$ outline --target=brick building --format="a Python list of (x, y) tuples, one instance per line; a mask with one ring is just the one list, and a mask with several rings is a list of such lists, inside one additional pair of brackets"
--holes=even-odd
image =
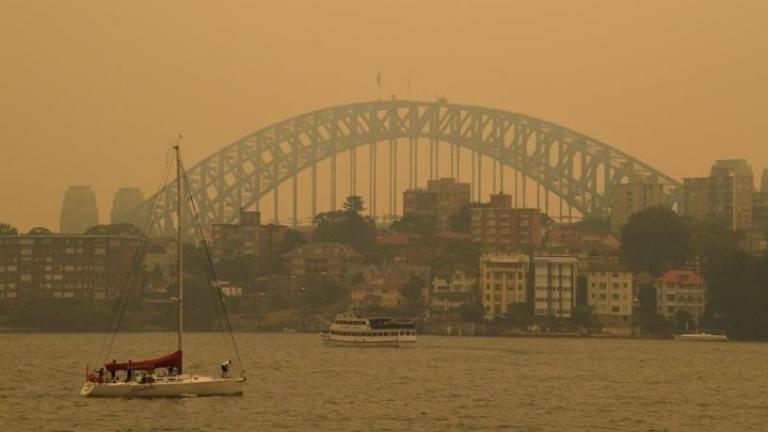
[(428, 222), (438, 230), (444, 230), (449, 228), (449, 218), (460, 211), (462, 207), (470, 202), (470, 184), (459, 182), (452, 178), (443, 178), (435, 180), (429, 180), (426, 189), (411, 189), (403, 192), (403, 215), (419, 217)]
[(283, 255), (288, 272), (292, 275), (324, 274), (342, 276), (358, 270), (363, 258), (363, 256), (350, 247), (339, 243), (329, 242), (314, 242), (300, 246)]
[(283, 241), (287, 230), (285, 226), (270, 224), (261, 224), (260, 217), (260, 212), (241, 209), (238, 224), (213, 224), (211, 232), (212, 245), (211, 243), (212, 257), (215, 262), (225, 259), (231, 259), (244, 256), (252, 256), (258, 258), (267, 258), (272, 256)]
[(60, 235), (22, 235), (0, 237), (0, 301), (9, 304), (25, 303), (39, 299), (69, 299), (83, 301), (103, 301), (115, 298), (123, 286), (125, 279), (140, 243), (138, 238), (115, 236)]
[(525, 209), (511, 208), (511, 195), (505, 194), (492, 194), (488, 207), (472, 208), (471, 230), (472, 240), (480, 244), (484, 252), (499, 253), (525, 251), (539, 247), (542, 239), (542, 231), (541, 214), (538, 209)]

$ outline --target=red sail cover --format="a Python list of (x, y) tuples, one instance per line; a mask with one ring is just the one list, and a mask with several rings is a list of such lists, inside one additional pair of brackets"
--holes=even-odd
[(125, 363), (109, 363), (105, 365), (107, 371), (112, 372), (123, 370), (150, 370), (158, 368), (172, 368), (181, 369), (182, 363), (182, 351), (177, 351), (158, 358)]

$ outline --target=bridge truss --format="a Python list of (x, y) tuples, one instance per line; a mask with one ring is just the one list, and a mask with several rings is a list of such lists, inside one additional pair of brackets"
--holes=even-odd
[[(664, 185), (670, 204), (679, 200), (680, 182), (615, 148), (576, 131), (525, 115), (481, 107), (451, 104), (444, 101), (428, 102), (391, 100), (336, 106), (300, 115), (266, 127), (227, 146), (187, 170), (187, 175), (202, 223), (232, 223), (238, 218), (239, 208), (257, 206), (270, 193), (274, 202), (274, 220), (279, 221), (279, 185), (290, 181), (292, 223), (298, 222), (298, 195), (308, 196), (311, 216), (318, 212), (318, 164), (327, 160), (330, 164), (330, 175), (321, 183), (330, 186), (330, 209), (336, 209), (338, 156), (347, 152), (349, 195), (364, 195), (372, 217), (395, 217), (398, 205), (398, 185), (403, 169), (398, 150), (408, 149), (408, 188), (416, 187), (419, 179), (419, 147), (429, 142), (429, 179), (440, 176), (441, 159), (450, 167), (445, 174), (460, 178), (462, 166), (466, 170), (466, 159), (462, 164), (461, 157), (469, 154), (473, 200), (483, 200), (483, 181), (492, 176), (492, 189), (505, 185), (505, 171), (513, 175), (516, 205), (540, 208), (551, 213), (550, 196), (556, 197), (561, 216), (565, 203), (569, 217), (573, 210), (584, 216), (605, 216), (610, 208), (610, 186), (639, 176)], [(134, 214), (136, 220), (156, 210), (153, 235), (171, 234), (175, 226), (175, 187), (172, 181), (163, 191), (149, 198)], [(367, 158), (368, 194), (358, 192), (358, 153), (362, 147)], [(379, 210), (377, 187), (383, 177), (388, 187), (388, 215)], [(379, 154), (387, 157), (387, 173), (379, 173)], [(535, 203), (526, 201), (533, 193), (525, 188), (532, 182), (535, 186)], [(298, 175), (308, 169), (310, 182), (299, 182)], [(493, 165), (483, 168), (484, 159)]]

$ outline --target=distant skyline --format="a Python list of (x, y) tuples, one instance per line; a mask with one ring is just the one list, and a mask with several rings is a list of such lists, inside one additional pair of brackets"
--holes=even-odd
[(63, 195), (70, 185), (91, 185), (97, 197), (100, 223), (108, 222), (114, 193), (122, 186), (139, 186), (147, 197), (159, 186), (167, 144), (183, 132), (186, 165), (191, 166), (239, 138), (282, 119), (324, 107), (378, 98), (377, 75), (381, 72), (381, 98), (432, 100), (444, 96), (448, 101), (497, 108), (538, 117), (593, 136), (677, 178), (705, 176), (716, 159), (748, 159), (758, 182), (768, 163), (768, 57), (763, 54), (768, 36), (768, 3), (759, 1), (716, 1), (620, 2), (604, 0), (494, 1), (281, 1), (211, 3), (195, 1), (138, 1), (123, 3), (91, 1), (16, 1), (0, 0), (0, 20), (3, 78), (0, 82), (0, 141), (3, 151), (3, 186), (0, 190), (0, 222), (12, 223), (24, 232), (37, 225), (57, 230)]

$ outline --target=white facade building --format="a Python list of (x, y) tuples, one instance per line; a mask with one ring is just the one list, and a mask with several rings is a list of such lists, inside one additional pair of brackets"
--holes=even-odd
[(570, 256), (534, 256), (534, 263), (534, 315), (539, 316), (550, 316), (560, 318), (568, 318), (572, 316), (575, 300), (577, 270), (578, 266), (576, 257)]
[(485, 320), (491, 320), (498, 317), (503, 318), (506, 314), (511, 303), (527, 303), (527, 285), (529, 270), (529, 256), (522, 254), (487, 254), (480, 257), (480, 279), (479, 277), (481, 301), (485, 311)]
[(579, 272), (585, 277), (587, 286), (587, 303), (595, 317), (603, 326), (610, 326), (627, 327), (632, 325), (632, 314), (634, 302), (634, 280), (632, 272), (618, 263), (610, 262), (591, 264)]
[(685, 270), (670, 270), (658, 278), (656, 283), (657, 293), (657, 303), (658, 313), (668, 318), (673, 318), (677, 312), (687, 312), (697, 321), (704, 312), (707, 302), (707, 288), (704, 279), (693, 271)]
[(468, 302), (476, 302), (478, 294), (478, 278), (476, 274), (459, 270), (455, 270), (450, 275), (446, 276), (437, 275), (433, 276), (431, 290), (429, 298), (429, 307), (428, 311), (430, 319), (441, 320), (461, 320), (461, 307)]

